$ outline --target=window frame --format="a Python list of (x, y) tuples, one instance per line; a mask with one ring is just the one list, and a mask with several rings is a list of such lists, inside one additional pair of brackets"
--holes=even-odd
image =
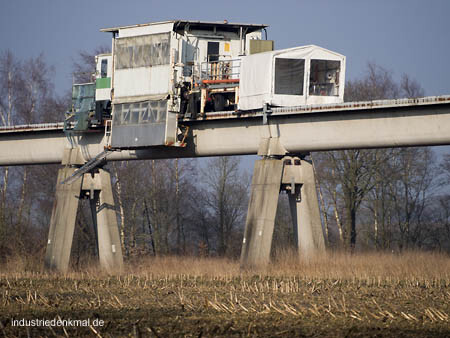
[[(306, 58), (281, 57), (275, 57), (274, 59), (273, 72), (274, 70), (273, 81), (273, 94), (275, 95), (290, 96), (288, 97), (296, 96), (305, 97), (305, 81), (307, 73), (306, 70), (307, 65), (307, 61)], [(303, 63), (302, 68), (303, 66), (302, 73), (302, 81), (297, 83), (301, 83), (300, 93), (296, 93), (278, 92), (277, 89), (277, 85), (278, 83), (278, 88), (280, 91), (279, 85), (280, 87), (280, 81), (277, 81), (277, 61), (279, 60), (283, 60), (282, 63), (285, 60), (296, 61), (300, 61)]]

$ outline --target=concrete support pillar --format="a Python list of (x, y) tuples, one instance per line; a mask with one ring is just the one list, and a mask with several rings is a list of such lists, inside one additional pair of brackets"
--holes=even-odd
[(89, 196), (90, 200), (89, 200), (91, 212), (91, 216), (93, 220), (93, 227), (96, 245), (96, 254), (98, 258), (99, 256), (98, 239), (98, 235), (97, 214), (97, 207), (99, 203), (99, 192), (97, 191), (93, 191), (93, 194)]
[(298, 157), (285, 156), (281, 159), (266, 158), (256, 161), (252, 181), (250, 198), (241, 255), (241, 267), (263, 266), (269, 263), (271, 246), (278, 200), (279, 192), (284, 189), (289, 195), (289, 200), (294, 232), (300, 257), (309, 257), (318, 252), (323, 252), (325, 248), (318, 203), (313, 169), (311, 163)]
[(77, 168), (66, 167), (58, 171), (58, 175), (55, 200), (53, 206), (48, 240), (45, 258), (45, 266), (50, 269), (59, 271), (64, 273), (68, 270), (70, 255), (72, 244), (79, 199), (81, 188), (81, 179), (69, 184), (59, 184), (65, 179), (71, 176)]
[(302, 183), (299, 190), (298, 188), (292, 193), (288, 190), (289, 198), (289, 203), (296, 241), (299, 255), (302, 257), (310, 257), (318, 252), (323, 252), (325, 249), (325, 245), (321, 222), (313, 169), (311, 163), (304, 160), (297, 159), (293, 161), (301, 165), (292, 165), (293, 170), (299, 171), (298, 175), (301, 179)]
[(102, 169), (99, 169), (99, 174), (98, 174), (102, 188), (99, 197), (99, 204), (97, 210), (98, 245), (100, 266), (108, 271), (113, 271), (122, 270), (123, 266), (123, 259), (119, 231), (115, 212), (113, 195), (112, 191), (110, 173)]
[[(94, 172), (85, 174), (74, 182), (61, 184), (64, 180), (72, 175), (77, 168), (67, 166), (59, 170), (57, 183), (56, 194), (52, 214), (48, 241), (45, 259), (45, 266), (50, 269), (65, 273), (68, 269), (79, 199), (85, 197), (89, 198), (96, 236), (97, 250), (101, 267), (108, 271), (117, 271), (123, 269), (123, 261), (119, 231), (115, 213), (110, 174), (102, 169), (94, 169)], [(79, 153), (71, 149), (66, 152), (66, 164), (70, 164)]]
[(270, 253), (274, 226), (283, 168), (283, 162), (278, 159), (262, 159), (255, 162), (253, 177), (251, 187), (251, 192), (243, 241), (241, 255), (241, 266), (246, 267), (259, 266), (268, 264), (270, 260)]

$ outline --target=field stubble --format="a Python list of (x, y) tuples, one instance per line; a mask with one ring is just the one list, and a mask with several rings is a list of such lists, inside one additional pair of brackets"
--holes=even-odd
[[(375, 253), (352, 255), (336, 253), (299, 261), (292, 252), (283, 252), (267, 268), (241, 271), (238, 262), (224, 259), (210, 258), (172, 257), (148, 258), (128, 263), (123, 274), (107, 274), (93, 268), (61, 275), (45, 273), (39, 269), (24, 271), (24, 263), (19, 261), (9, 263), (0, 270), (0, 333), (6, 336), (95, 336), (99, 337), (132, 336), (172, 337), (177, 336), (357, 336), (450, 336), (450, 260), (449, 256), (427, 253), (405, 253), (401, 255)], [(106, 324), (102, 327), (12, 327), (12, 319), (33, 319), (102, 319)]]

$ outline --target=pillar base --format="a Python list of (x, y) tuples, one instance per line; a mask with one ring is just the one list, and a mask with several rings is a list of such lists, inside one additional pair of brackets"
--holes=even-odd
[[(123, 266), (122, 251), (113, 198), (110, 175), (105, 169), (97, 169), (92, 173), (86, 173), (80, 178), (71, 183), (60, 183), (72, 175), (77, 168), (66, 166), (58, 171), (58, 175), (55, 199), (50, 224), (49, 236), (46, 250), (45, 261), (46, 268), (64, 273), (68, 271), (75, 224), (79, 201), (84, 195), (91, 199), (90, 203), (96, 236), (100, 266), (109, 272), (122, 270)], [(71, 155), (72, 149), (67, 152)]]
[(289, 195), (289, 201), (296, 244), (300, 257), (310, 257), (316, 253), (325, 251), (325, 244), (322, 229), (313, 171), (311, 163), (298, 157), (285, 156), (280, 159), (264, 158), (255, 162), (249, 205), (242, 247), (240, 264), (244, 268), (267, 265), (270, 261), (270, 254), (278, 200), (280, 191), (285, 190)]

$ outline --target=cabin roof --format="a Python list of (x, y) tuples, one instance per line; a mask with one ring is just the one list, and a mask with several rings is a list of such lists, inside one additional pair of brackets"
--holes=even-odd
[(169, 20), (167, 21), (155, 22), (140, 24), (107, 28), (102, 29), (99, 31), (106, 32), (117, 32), (121, 29), (140, 27), (154, 25), (160, 25), (164, 24), (173, 23), (173, 30), (181, 34), (182, 34), (187, 30), (203, 30), (216, 29), (220, 31), (224, 31), (240, 33), (241, 26), (244, 31), (243, 34), (246, 34), (266, 28), (269, 25), (263, 24), (233, 23), (226, 21), (228, 20), (213, 22), (215, 21), (204, 21), (182, 20)]

